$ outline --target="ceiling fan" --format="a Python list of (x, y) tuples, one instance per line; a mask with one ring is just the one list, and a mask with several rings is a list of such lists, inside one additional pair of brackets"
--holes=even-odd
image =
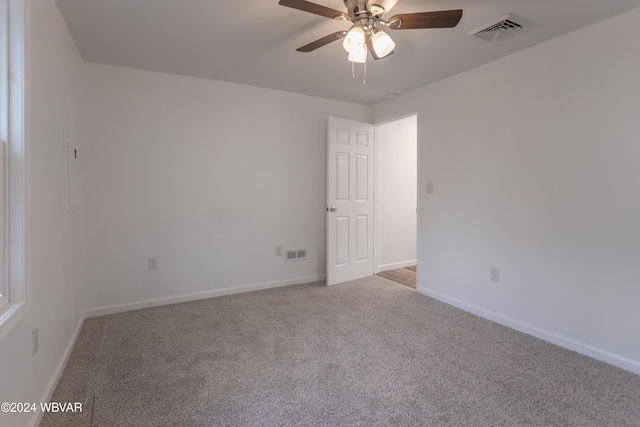
[(296, 50), (300, 52), (310, 52), (335, 41), (339, 39), (344, 39), (343, 46), (349, 54), (348, 58), (351, 62), (366, 63), (367, 51), (376, 60), (392, 55), (395, 44), (389, 35), (382, 31), (379, 27), (385, 27), (396, 30), (431, 28), (454, 28), (461, 19), (463, 10), (456, 10), (402, 14), (395, 15), (387, 20), (382, 19), (382, 15), (388, 12), (399, 0), (344, 0), (347, 13), (303, 0), (280, 0), (279, 4), (285, 6), (337, 20), (352, 22), (352, 27), (347, 31), (339, 31), (312, 42)]

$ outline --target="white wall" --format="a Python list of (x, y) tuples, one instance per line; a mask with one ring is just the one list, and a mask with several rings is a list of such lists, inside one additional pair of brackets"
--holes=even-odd
[[(640, 284), (640, 145), (637, 140), (640, 133), (640, 56), (634, 55), (640, 35), (640, 10), (636, 10), (440, 82), (375, 107), (374, 117), (384, 117), (409, 108), (419, 107), (420, 180), (434, 182), (434, 194), (420, 194), (421, 228), (420, 291), (496, 320), (640, 373)], [(488, 281), (489, 265), (501, 268), (500, 283)]]
[[(27, 279), (29, 308), (0, 343), (0, 401), (45, 401), (73, 340), (85, 308), (128, 304), (201, 292), (209, 293), (318, 277), (324, 271), (325, 121), (329, 114), (367, 121), (370, 108), (256, 88), (83, 63), (53, 2), (28, 2), (29, 94), (28, 100)], [(421, 228), (420, 291), (640, 373), (639, 311), (640, 241), (639, 144), (640, 58), (634, 54), (640, 34), (640, 11), (634, 11), (373, 107), (374, 118), (419, 110), (421, 180), (435, 182), (435, 194), (420, 194)], [(66, 213), (62, 193), (61, 118), (64, 101), (75, 109), (84, 198), (74, 213)], [(309, 261), (287, 264), (272, 254), (275, 243), (291, 247), (309, 247)], [(0, 425), (27, 425), (36, 419), (30, 414), (15, 416), (0, 413)], [(40, 329), (40, 352), (31, 359), (31, 330)], [(488, 265), (501, 267), (501, 283), (488, 282)], [(159, 271), (146, 271), (147, 256), (159, 256)]]
[[(83, 206), (80, 199), (75, 213), (66, 214), (63, 193), (63, 160), (61, 142), (63, 107), (65, 102), (77, 111), (81, 109), (77, 84), (81, 77), (82, 61), (53, 1), (27, 2), (27, 57), (30, 73), (27, 77), (27, 121), (26, 125), (27, 145), (27, 255), (26, 264), (28, 309), (0, 341), (0, 402), (39, 402), (47, 399), (65, 356), (70, 348), (85, 308), (83, 281), (83, 264), (79, 256), (81, 248), (79, 231)], [(0, 426), (20, 426), (35, 422), (35, 414), (0, 414)], [(39, 329), (39, 350), (33, 359), (31, 353), (31, 331)]]
[[(326, 120), (330, 114), (358, 120), (367, 120), (367, 107), (253, 87), (87, 63), (88, 76), (85, 93), (88, 98), (90, 117), (86, 124), (92, 135), (87, 144), (85, 161), (89, 172), (85, 181), (87, 212), (88, 265), (92, 307), (117, 306), (115, 310), (154, 304), (150, 300), (180, 301), (182, 297), (195, 294), (214, 296), (222, 293), (320, 279), (325, 270)], [(277, 243), (289, 248), (308, 248), (308, 260), (288, 263), (274, 254)], [(158, 255), (159, 270), (147, 270), (147, 258)]]
[(379, 271), (404, 267), (416, 264), (417, 209), (417, 117), (413, 115), (376, 126), (378, 151), (377, 156), (377, 193), (378, 255), (377, 259)]

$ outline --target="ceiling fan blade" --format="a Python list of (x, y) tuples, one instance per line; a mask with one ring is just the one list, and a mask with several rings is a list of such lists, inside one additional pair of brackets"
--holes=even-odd
[(347, 31), (339, 31), (334, 33), (317, 40), (295, 50), (301, 52), (310, 52), (328, 44), (342, 38), (346, 35)]
[[(366, 5), (366, 9), (374, 14), (374, 15), (379, 16), (383, 14), (388, 12), (399, 0), (368, 0)], [(379, 8), (383, 8), (381, 12), (377, 11), (381, 9)]]
[(281, 5), (303, 11), (315, 14), (333, 19), (343, 19), (349, 20), (348, 16), (344, 13), (337, 10), (313, 3), (303, 0), (280, 0), (278, 5)]
[(449, 10), (451, 11), (430, 12), (403, 14), (395, 15), (389, 19), (389, 23), (388, 27), (392, 29), (410, 29), (433, 28), (452, 28), (456, 26), (461, 19), (463, 12), (462, 10)]
[(367, 49), (375, 61), (376, 60), (386, 58), (390, 56), (395, 52), (393, 50), (382, 58), (378, 57), (373, 47), (373, 43), (370, 37), (367, 41)]

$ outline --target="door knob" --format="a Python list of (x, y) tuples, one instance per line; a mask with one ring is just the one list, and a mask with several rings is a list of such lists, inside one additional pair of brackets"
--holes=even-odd
[(333, 213), (337, 212), (337, 208), (332, 206), (333, 207), (328, 208), (328, 212), (329, 211)]

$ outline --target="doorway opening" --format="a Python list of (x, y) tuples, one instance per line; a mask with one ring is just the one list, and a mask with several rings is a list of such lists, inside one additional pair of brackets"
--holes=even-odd
[(418, 180), (417, 115), (414, 114), (376, 125), (376, 194), (375, 205), (376, 209), (375, 254), (374, 273), (415, 289), (417, 282), (417, 218)]

